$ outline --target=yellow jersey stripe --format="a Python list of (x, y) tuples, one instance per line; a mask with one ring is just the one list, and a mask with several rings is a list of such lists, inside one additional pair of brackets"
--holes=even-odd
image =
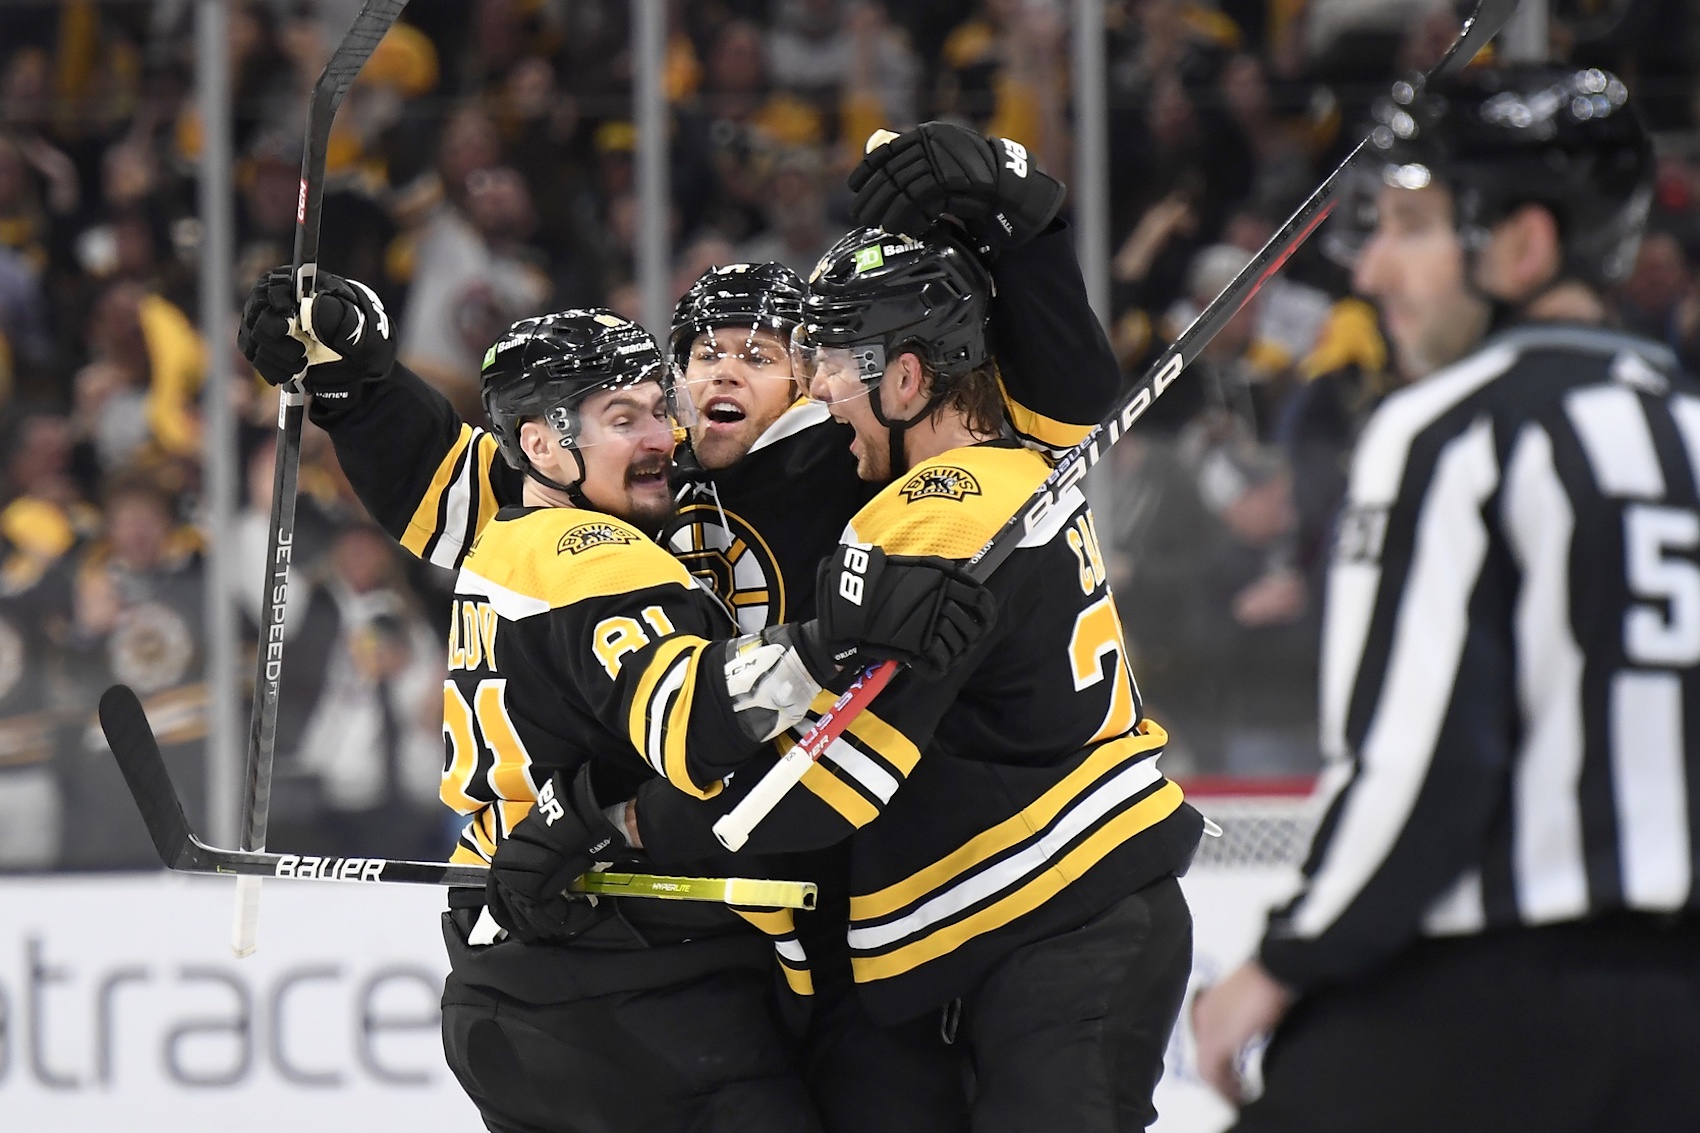
[(878, 544), (889, 554), (936, 555), (959, 559), (971, 558), (1021, 507), (1052, 470), (1043, 457), (1028, 448), (973, 446), (951, 450), (915, 466), (908, 475), (892, 482), (854, 516), (850, 524), (856, 540)]
[(1107, 743), (1091, 754), (1085, 761), (1026, 808), (964, 844), (954, 852), (900, 882), (873, 893), (850, 898), (850, 914), (853, 922), (880, 919), (912, 904), (966, 874), (983, 861), (1011, 849), (1049, 826), (1063, 809), (1117, 767), (1166, 743), (1166, 732), (1149, 720), (1141, 723), (1142, 733)]
[(438, 518), (443, 496), (454, 477), (455, 469), (473, 436), (473, 428), (463, 423), (458, 437), (438, 466), (400, 541), (403, 547), (416, 557), (423, 558), (429, 542), (440, 530)]
[(1097, 423), (1079, 424), (1063, 422), (1046, 416), (1012, 399), (1000, 377), (999, 384), (1009, 421), (1015, 432), (1025, 440), (1034, 442), (1049, 451), (1070, 449), (1079, 444)]
[(478, 497), (476, 519), (470, 536), (474, 541), (498, 511), (491, 471), (495, 464), (501, 460), (498, 443), (493, 435), (485, 432), (479, 436), (474, 458)]
[(801, 779), (801, 785), (817, 796), (847, 821), (857, 828), (864, 826), (878, 816), (879, 811), (864, 796), (846, 784), (820, 763), (816, 762), (809, 767)]
[(1171, 781), (1100, 828), (1053, 865), (1019, 889), (970, 916), (924, 936), (881, 956), (852, 956), (852, 970), (858, 983), (898, 976), (951, 951), (968, 940), (1003, 927), (1049, 900), (1130, 838), (1172, 814), (1183, 802), (1181, 788)]
[(635, 750), (656, 771), (676, 787), (697, 798), (711, 798), (723, 788), (719, 780), (701, 787), (690, 778), (686, 745), (689, 717), (694, 698), (696, 671), (706, 640), (692, 635), (683, 635), (662, 642), (637, 681), (628, 716), (628, 734)]

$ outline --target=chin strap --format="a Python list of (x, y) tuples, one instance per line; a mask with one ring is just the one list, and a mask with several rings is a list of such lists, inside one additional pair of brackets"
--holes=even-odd
[(869, 391), (869, 401), (876, 420), (887, 428), (889, 436), (890, 466), (889, 478), (893, 480), (909, 471), (910, 463), (906, 455), (905, 436), (908, 429), (926, 420), (941, 406), (947, 395), (941, 393), (933, 395), (916, 415), (908, 419), (899, 421), (888, 419), (884, 413), (880, 398), (876, 388)]
[(564, 440), (561, 445), (572, 453), (579, 472), (578, 480), (572, 485), (563, 484), (543, 474), (527, 459), (524, 473), (530, 478), (547, 487), (565, 494), (577, 508), (591, 510), (596, 510), (580, 488), (586, 473), (582, 456), (574, 445)]

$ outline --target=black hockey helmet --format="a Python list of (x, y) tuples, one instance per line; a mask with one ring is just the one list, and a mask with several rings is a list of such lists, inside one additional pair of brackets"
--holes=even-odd
[(802, 347), (856, 347), (864, 381), (878, 382), (888, 358), (905, 351), (916, 353), (933, 376), (935, 393), (943, 393), (951, 380), (987, 365), (991, 355), (987, 322), (995, 286), (987, 269), (970, 245), (942, 224), (916, 239), (870, 227), (853, 230), (827, 250), (812, 273), (796, 340)]
[(800, 276), (782, 263), (771, 262), (755, 264), (743, 263), (708, 268), (679, 299), (673, 313), (668, 352), (675, 364), (684, 369), (688, 364), (691, 347), (697, 336), (709, 330), (736, 327), (772, 329), (784, 340), (801, 320), (805, 291)]
[[(1484, 246), (1494, 225), (1524, 203), (1548, 207), (1557, 220), (1564, 259), (1560, 274), (1601, 288), (1621, 280), (1632, 268), (1653, 190), (1654, 162), (1651, 140), (1630, 103), (1626, 86), (1610, 72), (1551, 64), (1519, 64), (1472, 69), (1428, 84), (1420, 77), (1400, 82), (1374, 107), (1375, 124), (1365, 151), (1368, 189), (1383, 185), (1415, 189), (1436, 181), (1452, 190), (1457, 228), (1466, 250)], [(1356, 210), (1348, 209), (1346, 247), (1373, 222), (1373, 209), (1364, 210), (1361, 196)]]
[(573, 487), (552, 482), (530, 465), (519, 445), (519, 428), (526, 419), (543, 419), (555, 430), (563, 445), (574, 453), (582, 480), (585, 468), (579, 451), (580, 425), (577, 409), (588, 396), (601, 390), (628, 387), (652, 380), (661, 383), (675, 422), (682, 412), (672, 370), (647, 330), (605, 308), (569, 310), (517, 321), (487, 350), (481, 371), (482, 401), (503, 457), (511, 465), (554, 487), (573, 492)]

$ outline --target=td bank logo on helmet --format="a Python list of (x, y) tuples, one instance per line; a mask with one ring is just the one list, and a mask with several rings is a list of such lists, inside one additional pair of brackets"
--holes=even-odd
[(858, 274), (883, 267), (887, 257), (897, 256), (921, 251), (925, 246), (918, 240), (905, 238), (891, 242), (866, 246), (853, 252), (854, 273)]

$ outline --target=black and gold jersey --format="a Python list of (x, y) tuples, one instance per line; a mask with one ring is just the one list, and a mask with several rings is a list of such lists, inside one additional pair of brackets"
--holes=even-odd
[[(936, 683), (902, 675), (830, 748), (774, 813), (755, 830), (747, 850), (775, 852), (819, 846), (852, 834), (848, 940), (852, 969), (870, 1011), (883, 1021), (910, 1017), (969, 989), (1007, 952), (1023, 943), (1076, 927), (1113, 901), (1186, 865), (1203, 822), (1156, 766), (1166, 735), (1142, 714), (1090, 509), (1075, 490), (989, 579), (999, 604), (999, 623), (958, 668)], [(886, 488), (854, 517), (844, 539), (878, 544), (890, 553), (969, 557), (991, 537), (1050, 471), (1041, 456), (1010, 441), (948, 451)], [(751, 765), (708, 805), (645, 790), (639, 811), (644, 841), (658, 856), (689, 854), (707, 841), (707, 823), (734, 804), (766, 768)]]
[(444, 696), (445, 766), (440, 794), (452, 809), (470, 817), (456, 852), (457, 861), (488, 860), (514, 824), (532, 808), (540, 784), (557, 770), (572, 772), (589, 760), (604, 761), (615, 799), (654, 774), (699, 799), (720, 791), (720, 778), (759, 748), (740, 731), (725, 704), (698, 686), (704, 657), (716, 640), (732, 636), (731, 622), (719, 602), (702, 590), (679, 562), (640, 531), (609, 515), (572, 508), (518, 508), (504, 510), (485, 527), (459, 570), (453, 606)]
[[(482, 530), (460, 567), (453, 604), (444, 695), (445, 758), (440, 797), (467, 820), (452, 861), (489, 861), (512, 828), (533, 808), (541, 784), (558, 769), (570, 775), (589, 761), (598, 763), (597, 785), (611, 803), (629, 797), (646, 781), (661, 779), (690, 797), (711, 798), (721, 791), (721, 778), (764, 746), (746, 737), (734, 718), (720, 675), (723, 643), (733, 632), (728, 612), (672, 556), (635, 528), (602, 513), (571, 508), (502, 509)], [(637, 902), (649, 908), (628, 910), (653, 943), (739, 929), (747, 920), (772, 936), (790, 987), (807, 995), (811, 980), (788, 911), (742, 911), (712, 905), (671, 908), (669, 902)], [(727, 875), (731, 856), (711, 846), (684, 870), (702, 876)], [(735, 863), (743, 876), (777, 876), (770, 863), (744, 856)]]

